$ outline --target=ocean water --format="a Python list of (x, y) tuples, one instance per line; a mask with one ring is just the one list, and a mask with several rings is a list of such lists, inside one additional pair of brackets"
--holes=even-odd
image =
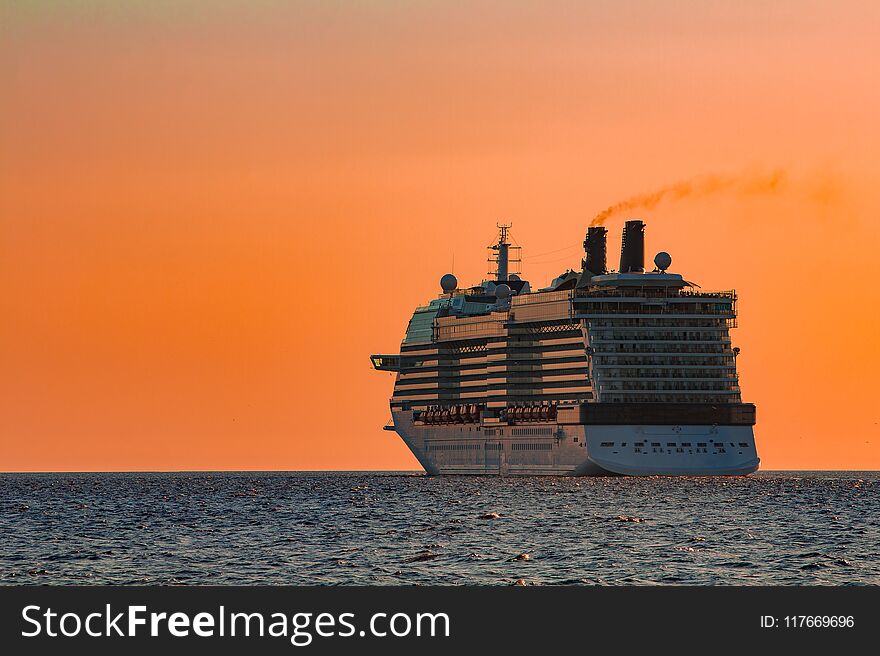
[(380, 473), (244, 473), (0, 474), (0, 584), (374, 584), (509, 585), (518, 581), (530, 584), (748, 584), (880, 584), (880, 472), (766, 472), (744, 478), (433, 478), (418, 474)]

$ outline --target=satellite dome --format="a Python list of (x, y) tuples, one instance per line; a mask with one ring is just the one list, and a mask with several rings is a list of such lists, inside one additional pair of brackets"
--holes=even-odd
[(456, 277), (452, 273), (447, 273), (441, 277), (440, 282), (441, 288), (445, 293), (449, 293), (455, 290), (457, 287), (458, 282)]
[(654, 259), (654, 264), (660, 271), (664, 271), (668, 269), (672, 263), (672, 259), (670, 255), (666, 252), (659, 252)]
[(506, 284), (503, 283), (496, 286), (495, 291), (495, 295), (497, 299), (501, 300), (505, 299), (509, 297), (511, 293), (511, 288)]
[(521, 279), (519, 275), (515, 274), (511, 274), (507, 277), (512, 281), (520, 281)]

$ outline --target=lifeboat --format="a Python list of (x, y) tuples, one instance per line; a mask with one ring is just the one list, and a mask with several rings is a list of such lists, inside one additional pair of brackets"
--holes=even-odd
[(451, 414), (449, 409), (445, 409), (441, 411), (440, 415), (440, 422), (443, 423), (448, 423), (450, 420)]
[(540, 419), (543, 420), (547, 420), (549, 417), (549, 406), (542, 406), (540, 409)]

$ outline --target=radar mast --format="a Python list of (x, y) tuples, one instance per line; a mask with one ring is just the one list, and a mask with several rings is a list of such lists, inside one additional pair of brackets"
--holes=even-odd
[(491, 279), (501, 282), (507, 282), (511, 273), (519, 274), (521, 261), (521, 247), (509, 243), (509, 231), (513, 224), (497, 224), (499, 230), (496, 242), (488, 246), (489, 252), (488, 262), (490, 266), (488, 273)]

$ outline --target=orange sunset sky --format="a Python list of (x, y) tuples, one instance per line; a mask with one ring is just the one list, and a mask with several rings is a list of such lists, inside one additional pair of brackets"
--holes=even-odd
[(782, 182), (771, 194), (734, 190), (671, 202), (609, 219), (609, 264), (615, 266), (622, 220), (643, 218), (649, 259), (659, 249), (673, 254), (673, 270), (709, 289), (738, 289), (740, 317), (732, 338), (743, 349), (739, 361), (744, 400), (758, 404), (757, 444), (764, 469), (880, 469), (880, 283), (875, 265), (880, 219), (880, 12), (874, 2), (659, 2), (313, 2), (154, 0), (0, 1), (0, 470), (417, 469), (417, 464), (394, 433), (384, 432), (393, 378), (370, 369), (368, 354), (396, 351), (412, 309), (437, 294), (439, 277), (453, 266), (462, 283), (479, 282), (497, 220), (509, 220), (524, 256), (523, 276), (542, 286), (566, 268), (579, 266), (584, 231), (595, 213), (628, 197), (700, 175), (751, 176), (782, 170)]

